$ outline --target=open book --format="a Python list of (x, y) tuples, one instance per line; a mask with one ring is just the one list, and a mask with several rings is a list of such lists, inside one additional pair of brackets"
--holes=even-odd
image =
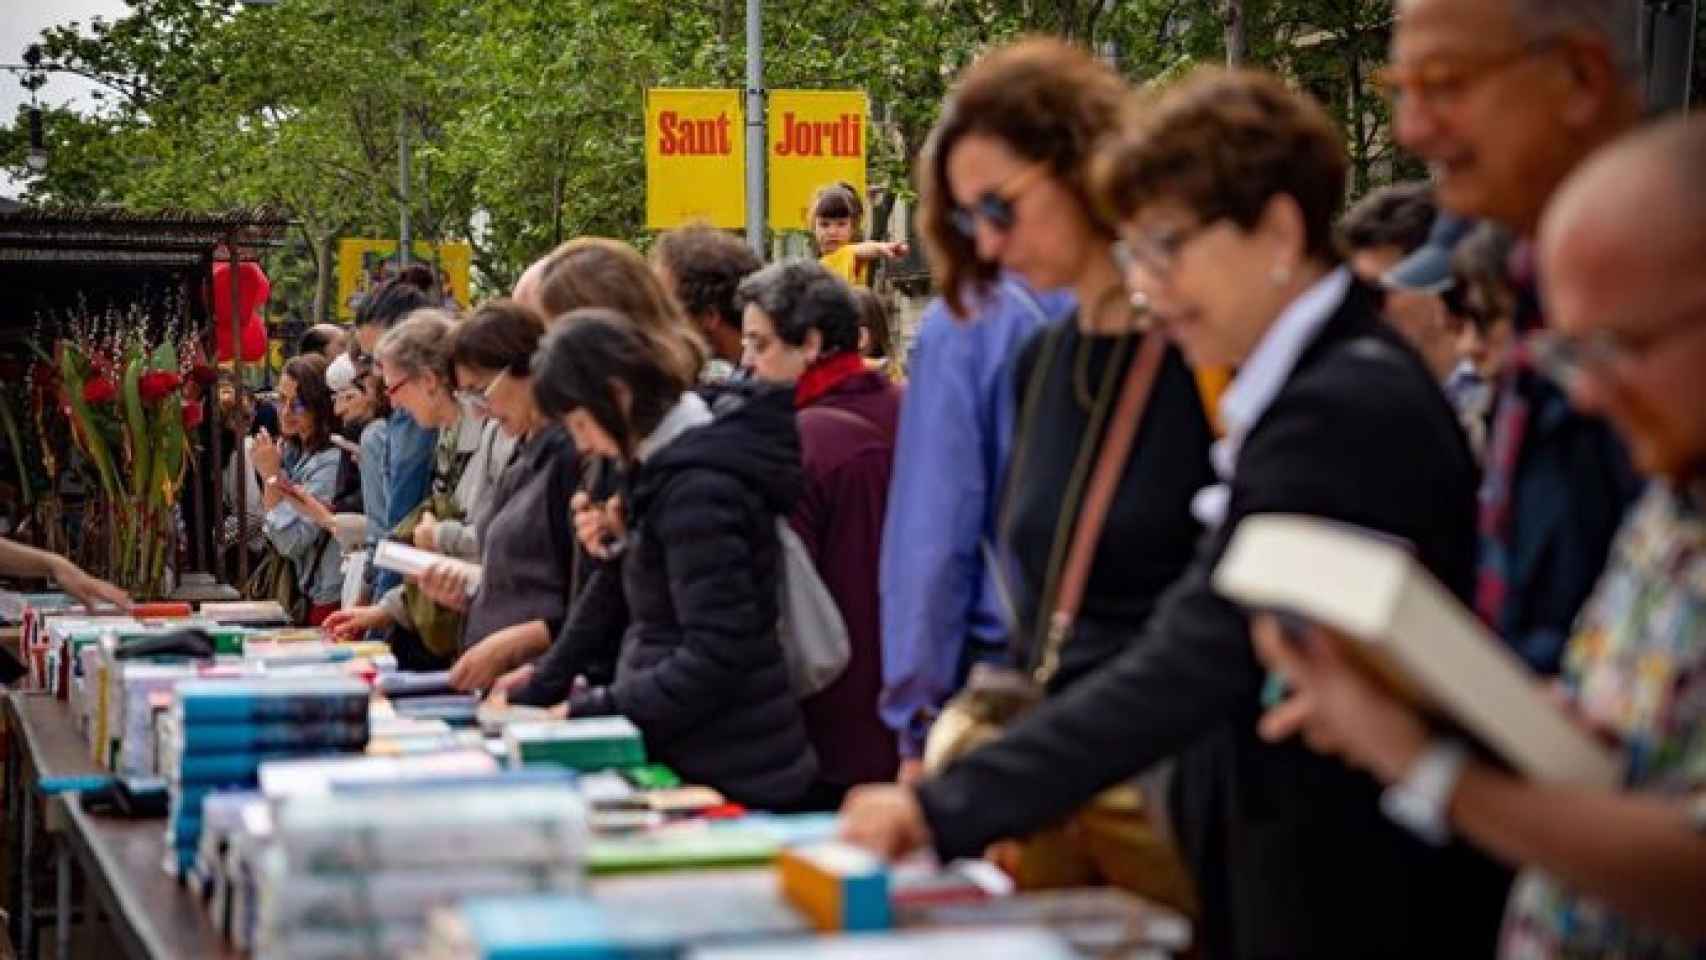
[(1611, 787), (1619, 784), (1623, 768), (1615, 753), (1575, 726), (1543, 692), (1540, 679), (1401, 545), (1377, 533), (1313, 517), (1278, 514), (1253, 516), (1242, 521), (1212, 578), (1218, 593), (1246, 607), (1289, 612), (1334, 629), (1355, 639), (1350, 649), (1356, 660), (1389, 688), (1426, 708), (1447, 716), (1494, 751), (1520, 773), (1538, 781)]
[(396, 541), (385, 540), (378, 543), (372, 563), (376, 566), (406, 576), (420, 575), (439, 563), (453, 564), (467, 574), (467, 594), (472, 597), (478, 588), (481, 575), (480, 565), (413, 547)]

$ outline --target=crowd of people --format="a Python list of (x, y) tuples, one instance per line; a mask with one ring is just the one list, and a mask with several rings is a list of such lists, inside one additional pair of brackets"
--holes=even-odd
[[(871, 268), (910, 251), (862, 238), (864, 201), (849, 184), (826, 186), (810, 206), (820, 257), (766, 265), (734, 235), (701, 225), (664, 233), (647, 256), (613, 239), (576, 238), (529, 266), (510, 293), (462, 316), (440, 303), (430, 270), (408, 270), (367, 296), (351, 334), (316, 328), (283, 370), (274, 425), (232, 401), (224, 427), (248, 440), (255, 477), (228, 476), (229, 497), (250, 497), (258, 524), (229, 541), (290, 566), (305, 621), (341, 637), (384, 636), (405, 667), (448, 670), (457, 688), (579, 716), (626, 715), (659, 763), (760, 810), (841, 810), (844, 837), (886, 855), (993, 856), (1028, 889), (1113, 883), (1191, 913), (1206, 957), (1706, 956), (1706, 494), (1706, 123), (1642, 117), (1632, 16), (1618, 0), (1401, 0), (1385, 84), (1401, 143), (1430, 164), (1431, 180), (1380, 188), (1344, 211), (1348, 162), (1340, 134), (1319, 102), (1264, 73), (1207, 69), (1140, 91), (1079, 48), (1039, 38), (990, 52), (959, 77), (921, 161), (921, 229), (939, 291), (904, 359)], [(1555, 692), (1561, 710), (1618, 748), (1628, 773), (1616, 791), (1531, 783), (1354, 667), (1342, 636), (1253, 617), (1215, 592), (1211, 575), (1243, 519), (1273, 512), (1320, 517), (1399, 538)], [(828, 596), (846, 644), (827, 682), (804, 684), (798, 661), (823, 654), (796, 616), (801, 596)], [(406, 580), (366, 562), (386, 538), (444, 557)]]

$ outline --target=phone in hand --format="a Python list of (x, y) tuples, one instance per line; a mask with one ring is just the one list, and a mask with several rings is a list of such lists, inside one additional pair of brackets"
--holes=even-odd
[(267, 481), (276, 487), (280, 494), (292, 500), (301, 501), (309, 499), (310, 495), (289, 478), (281, 474)]

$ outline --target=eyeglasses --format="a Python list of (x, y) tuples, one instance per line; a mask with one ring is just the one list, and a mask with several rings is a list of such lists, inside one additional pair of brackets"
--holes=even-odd
[(1213, 220), (1206, 220), (1191, 226), (1183, 226), (1152, 230), (1146, 233), (1129, 235), (1113, 243), (1110, 248), (1110, 254), (1122, 276), (1128, 275), (1140, 267), (1158, 278), (1165, 278), (1172, 272), (1183, 249), (1189, 242), (1213, 224)]
[(1656, 330), (1634, 336), (1603, 330), (1577, 337), (1546, 331), (1530, 335), (1525, 345), (1535, 365), (1542, 374), (1568, 390), (1585, 374), (1601, 375), (1621, 369), (1627, 365), (1648, 357), (1664, 344), (1687, 334), (1706, 331), (1706, 315), (1696, 310), (1686, 312), (1677, 319)]
[(1429, 57), (1413, 64), (1393, 64), (1374, 73), (1374, 82), (1384, 95), (1395, 104), (1408, 97), (1430, 108), (1450, 105), (1460, 100), (1470, 89), (1521, 62), (1550, 50), (1560, 43), (1560, 37), (1549, 37), (1533, 41), (1503, 53), (1473, 58)]
[(483, 414), (489, 411), (491, 401), (492, 391), (496, 386), (508, 374), (507, 370), (498, 373), (483, 389), (478, 391), (468, 390), (456, 390), (455, 395), (456, 400), (465, 407), (478, 414)]
[(970, 206), (958, 206), (949, 211), (948, 220), (955, 230), (968, 240), (975, 240), (979, 219), (987, 222), (996, 230), (1004, 233), (1011, 230), (1016, 222), (1015, 202), (1048, 171), (1047, 165), (1039, 163), (1020, 171), (998, 186), (984, 192)]
[(416, 378), (412, 376), (408, 376), (400, 380), (396, 383), (385, 387), (386, 394), (388, 398), (394, 401), (401, 390)]

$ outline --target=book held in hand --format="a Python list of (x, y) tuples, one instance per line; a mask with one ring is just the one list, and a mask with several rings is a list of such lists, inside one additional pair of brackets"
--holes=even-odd
[(466, 591), (470, 597), (477, 591), (482, 570), (479, 565), (417, 548), (395, 541), (386, 540), (378, 544), (372, 561), (375, 566), (405, 576), (419, 576), (439, 564), (453, 564), (466, 575)]
[(1218, 593), (1247, 608), (1291, 613), (1349, 635), (1351, 657), (1386, 686), (1425, 709), (1444, 715), (1491, 749), (1518, 772), (1537, 781), (1613, 788), (1621, 782), (1622, 766), (1617, 755), (1574, 724), (1543, 692), (1541, 680), (1403, 546), (1378, 533), (1314, 517), (1276, 514), (1252, 516), (1241, 522), (1212, 578)]

